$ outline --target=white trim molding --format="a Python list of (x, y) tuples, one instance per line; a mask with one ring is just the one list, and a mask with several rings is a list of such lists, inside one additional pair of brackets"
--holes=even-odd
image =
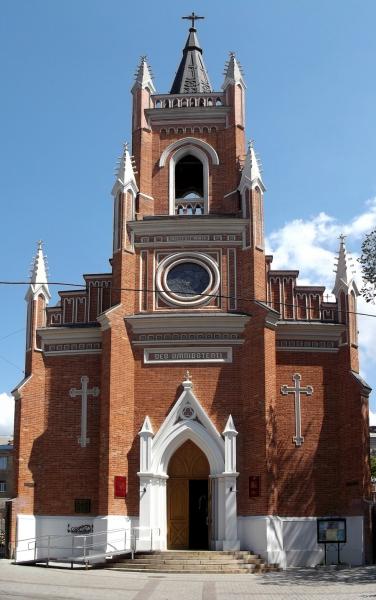
[(162, 168), (166, 165), (166, 162), (169, 155), (176, 150), (182, 147), (186, 147), (188, 145), (192, 145), (202, 149), (202, 150), (206, 151), (209, 155), (214, 165), (219, 165), (219, 159), (218, 155), (216, 151), (211, 145), (204, 141), (200, 139), (192, 137), (186, 137), (178, 140), (174, 142), (165, 148), (161, 155), (159, 162), (159, 167)]

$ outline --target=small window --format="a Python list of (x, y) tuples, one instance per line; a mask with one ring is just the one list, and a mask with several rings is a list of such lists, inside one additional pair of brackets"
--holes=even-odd
[(0, 481), (0, 494), (1, 492), (3, 493), (7, 491), (7, 482), (5, 481)]
[(75, 513), (85, 514), (86, 513), (90, 513), (91, 511), (91, 499), (75, 499), (74, 504), (75, 509)]
[(0, 456), (0, 470), (6, 470), (8, 467), (8, 457), (6, 456)]

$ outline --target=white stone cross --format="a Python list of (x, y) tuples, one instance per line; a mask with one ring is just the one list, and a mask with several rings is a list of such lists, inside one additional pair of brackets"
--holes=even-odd
[(292, 393), (294, 394), (295, 404), (295, 429), (296, 433), (293, 437), (293, 441), (296, 446), (301, 446), (304, 441), (304, 437), (302, 436), (301, 425), (301, 406), (300, 402), (302, 393), (310, 397), (313, 393), (313, 387), (309, 385), (305, 387), (301, 387), (300, 383), (302, 378), (298, 372), (293, 375), (293, 379), (295, 383), (294, 387), (290, 387), (286, 385), (281, 385), (281, 394), (286, 395)]
[(86, 447), (90, 440), (87, 437), (87, 400), (88, 396), (98, 397), (99, 393), (99, 387), (94, 387), (88, 390), (88, 386), (89, 378), (86, 376), (82, 376), (81, 379), (82, 388), (80, 389), (71, 388), (69, 392), (70, 397), (73, 398), (81, 396), (81, 435), (78, 440), (81, 447)]

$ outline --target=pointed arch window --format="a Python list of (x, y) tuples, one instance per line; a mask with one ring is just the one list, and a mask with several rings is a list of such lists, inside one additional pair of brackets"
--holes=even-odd
[(209, 162), (206, 154), (196, 147), (191, 146), (183, 147), (174, 154), (170, 161), (170, 214), (187, 215), (201, 215), (208, 213), (208, 188)]

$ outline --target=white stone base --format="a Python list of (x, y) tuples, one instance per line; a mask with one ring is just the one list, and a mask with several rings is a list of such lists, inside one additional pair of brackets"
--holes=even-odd
[[(95, 547), (89, 552), (94, 553), (117, 551), (133, 548), (137, 551), (144, 551), (166, 549), (166, 540), (155, 536), (151, 541), (150, 534), (138, 529), (139, 523), (138, 517), (130, 517), (119, 515), (112, 515), (92, 517), (74, 515), (70, 516), (49, 516), (17, 515), (17, 541), (16, 562), (20, 562), (45, 557), (48, 550), (48, 536), (58, 536), (50, 539), (50, 555), (55, 558), (67, 556), (71, 552), (72, 534), (68, 533), (68, 528), (75, 527), (85, 524), (92, 525), (95, 535)], [(299, 518), (295, 517), (259, 516), (257, 517), (238, 517), (238, 529), (240, 540), (213, 540), (210, 548), (214, 550), (251, 550), (260, 555), (269, 563), (277, 563), (283, 568), (298, 566), (314, 567), (324, 561), (324, 547), (317, 544), (317, 521), (315, 517)], [(355, 566), (364, 564), (364, 537), (363, 532), (364, 522), (362, 516), (347, 517), (347, 543), (341, 544), (340, 555), (341, 561)], [(337, 562), (336, 548), (328, 548), (327, 559), (328, 563)], [(78, 547), (81, 541), (77, 537), (74, 541)], [(83, 551), (75, 548), (75, 555)], [(36, 548), (34, 538), (38, 538)]]
[(131, 528), (138, 526), (138, 518), (114, 515), (95, 517), (75, 514), (68, 516), (17, 515), (17, 539), (15, 557), (15, 562), (21, 562), (49, 556), (55, 558), (64, 558), (71, 555), (77, 556), (83, 553), (83, 539), (76, 535), (72, 545), (73, 534), (68, 531), (73, 527), (77, 527), (81, 525), (92, 525), (94, 535), (92, 547), (85, 551), (89, 555), (131, 548)]
[[(317, 544), (317, 517), (293, 517), (259, 516), (257, 517), (238, 517), (238, 527), (241, 549), (251, 550), (260, 555), (269, 563), (278, 563), (281, 568), (300, 566), (313, 567), (324, 561), (324, 546)], [(346, 517), (347, 525), (347, 542), (340, 547), (340, 556), (341, 562), (353, 565), (362, 565), (364, 561), (364, 536), (363, 531), (364, 525), (363, 516)], [(335, 548), (329, 547), (327, 555), (327, 563), (337, 562), (337, 552)]]

